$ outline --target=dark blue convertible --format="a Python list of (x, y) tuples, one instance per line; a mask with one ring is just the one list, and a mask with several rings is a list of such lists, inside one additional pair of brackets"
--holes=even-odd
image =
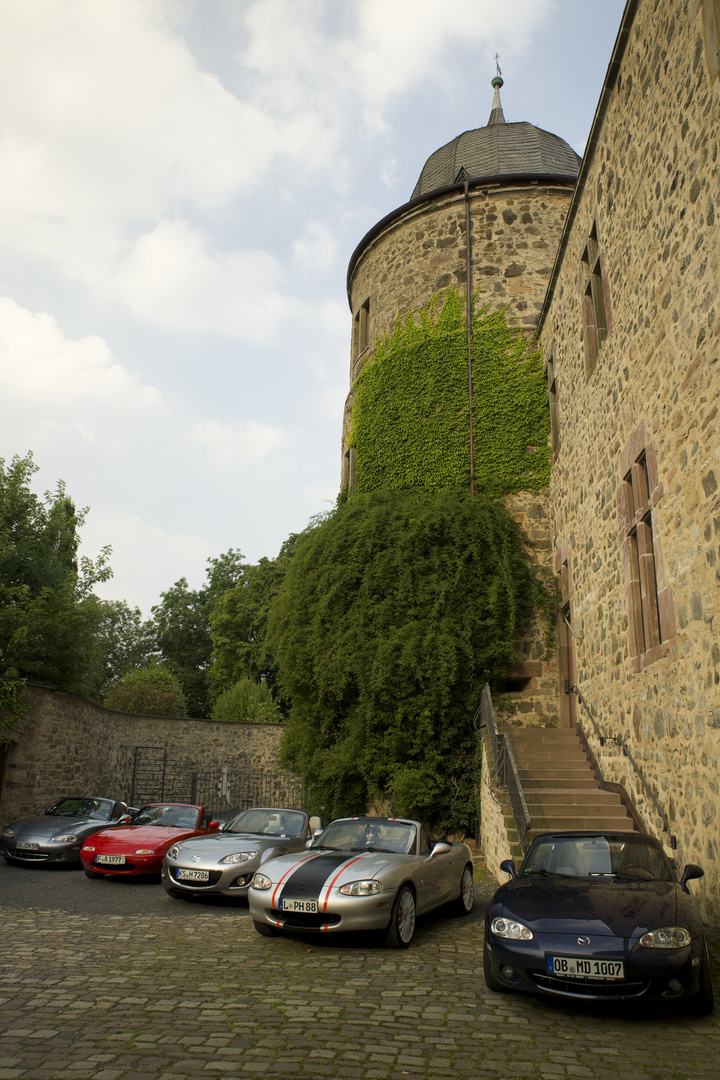
[(564, 832), (543, 834), (534, 840), (517, 874), (511, 859), (501, 865), (512, 878), (495, 893), (485, 920), (484, 975), (489, 990), (500, 992), (516, 990), (577, 1000), (687, 1000), (688, 1009), (701, 1016), (713, 1010), (713, 994), (708, 953), (699, 916), (692, 904), (686, 882), (704, 875), (700, 867), (689, 863), (679, 878), (658, 841), (636, 833)]

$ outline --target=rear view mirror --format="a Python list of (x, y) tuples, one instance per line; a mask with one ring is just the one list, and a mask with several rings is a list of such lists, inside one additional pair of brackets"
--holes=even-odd
[(509, 859), (502, 861), (499, 868), (509, 875), (514, 878), (516, 874), (514, 863), (512, 859)]

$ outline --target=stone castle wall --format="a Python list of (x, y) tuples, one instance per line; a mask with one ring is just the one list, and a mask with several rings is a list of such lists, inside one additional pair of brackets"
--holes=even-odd
[[(720, 638), (718, 581), (720, 577), (720, 177), (718, 154), (720, 80), (717, 75), (717, 38), (710, 2), (640, 0), (634, 19), (626, 15), (627, 42), (614, 83), (606, 85), (591, 155), (583, 166), (572, 225), (541, 330), (543, 354), (555, 364), (560, 445), (552, 471), (551, 496), (555, 548), (568, 554), (573, 602), (572, 621), (583, 633), (575, 642), (578, 684), (603, 735), (621, 738), (640, 767), (677, 840), (677, 863), (700, 862), (707, 876), (692, 887), (710, 921), (720, 919), (720, 777)], [(633, 646), (638, 602), (628, 561), (629, 512), (622, 493), (623, 477), (644, 452), (649, 484), (647, 520), (654, 550), (662, 641), (653, 648)], [(622, 783), (632, 794), (648, 829), (657, 835), (663, 822), (618, 743), (600, 743), (586, 713), (577, 712), (606, 780)], [(600, 251), (608, 333), (594, 357), (591, 342), (593, 316), (582, 302), (587, 274), (581, 260), (594, 224)]]
[[(535, 329), (550, 275), (572, 190), (568, 187), (549, 187), (535, 184), (521, 187), (484, 187), (470, 191), (472, 290), (479, 290), (477, 304), (495, 309), (507, 306), (510, 320), (530, 333)], [(393, 329), (398, 318), (425, 305), (433, 295), (449, 287), (466, 289), (466, 217), (464, 193), (454, 192), (431, 199), (400, 214), (366, 244), (351, 273), (349, 295), (353, 317), (369, 299), (368, 341), (372, 343)], [(350, 391), (345, 412), (344, 441), (349, 427), (353, 385), (372, 352), (372, 346), (351, 359)]]
[(208, 720), (138, 716), (110, 710), (88, 700), (40, 687), (27, 686), (31, 711), (20, 723), (21, 733), (11, 733), (15, 741), (7, 754), (0, 800), (0, 825), (20, 817), (37, 814), (61, 796), (69, 794), (92, 794), (130, 801), (135, 747), (166, 747), (169, 759), (201, 771), (221, 770), (223, 766), (255, 772), (279, 772), (278, 755), (283, 726), (272, 724), (231, 724)]

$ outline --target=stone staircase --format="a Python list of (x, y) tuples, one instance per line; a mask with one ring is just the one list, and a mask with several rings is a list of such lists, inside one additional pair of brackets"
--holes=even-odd
[[(637, 828), (618, 792), (603, 790), (588, 758), (578, 734), (571, 729), (515, 728), (508, 732), (512, 751), (531, 820), (531, 827), (528, 839), (547, 831), (596, 829), (604, 830), (633, 831)], [(514, 821), (508, 807), (505, 824), (509, 834), (515, 835)]]

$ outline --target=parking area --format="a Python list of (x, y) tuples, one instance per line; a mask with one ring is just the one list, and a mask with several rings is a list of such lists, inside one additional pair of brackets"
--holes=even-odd
[(720, 1050), (720, 1012), (702, 1021), (670, 1009), (575, 1008), (526, 997), (493, 994), (486, 990), (482, 974), (482, 919), (493, 882), (483, 879), (471, 918), (454, 920), (440, 913), (423, 920), (410, 950), (388, 951), (368, 941), (303, 938), (262, 939), (255, 933), (244, 905), (173, 902), (157, 884), (90, 882), (78, 871), (32, 873), (31, 869), (0, 866), (0, 1080), (211, 1080), (222, 1077), (325, 1077), (401, 1080), (506, 1078), (716, 1080)]

